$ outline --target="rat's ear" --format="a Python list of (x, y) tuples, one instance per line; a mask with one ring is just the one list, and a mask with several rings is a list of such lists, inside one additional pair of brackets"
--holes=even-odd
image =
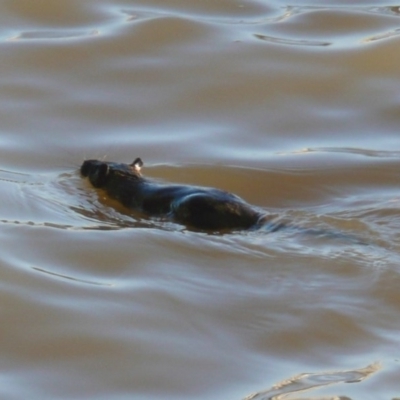
[(141, 168), (143, 165), (143, 160), (142, 162), (141, 158), (136, 158), (130, 166), (131, 166), (138, 172), (140, 172)]

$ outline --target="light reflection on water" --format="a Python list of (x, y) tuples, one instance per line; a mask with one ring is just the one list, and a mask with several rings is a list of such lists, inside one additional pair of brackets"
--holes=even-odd
[[(142, 398), (240, 399), (259, 390), (259, 399), (273, 396), (262, 390), (286, 379), (293, 386), (299, 373), (319, 382), (335, 377), (333, 384), (319, 391), (321, 398), (377, 398), (395, 399), (398, 393), (399, 241), (399, 168), (398, 57), (399, 7), (370, 0), (354, 6), (338, 1), (289, 5), (281, 1), (256, 2), (105, 1), (42, 3), (40, 8), (27, 1), (2, 4), (0, 13), (2, 62), (0, 101), (0, 191), (0, 232), (3, 246), (0, 258), (4, 379), (0, 392), (4, 398)], [(160, 180), (215, 187), (231, 191), (274, 216), (275, 221), (294, 222), (301, 230), (237, 232), (225, 235), (199, 233), (178, 225), (128, 212), (82, 180), (77, 170), (84, 158), (101, 158), (128, 163), (140, 155), (145, 161), (144, 174)], [(337, 385), (335, 371), (352, 376), (377, 360), (383, 367), (368, 379), (348, 386)], [(337, 237), (303, 234), (302, 229), (341, 231), (349, 236)], [(360, 244), (347, 239), (354, 236), (361, 238)]]

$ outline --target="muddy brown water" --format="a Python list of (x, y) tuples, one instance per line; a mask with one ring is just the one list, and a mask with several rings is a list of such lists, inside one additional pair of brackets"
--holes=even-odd
[[(264, 400), (286, 396), (291, 399), (395, 399), (400, 397), (400, 133), (400, 8), (387, 1), (298, 1), (294, 4), (281, 1), (127, 1), (44, 1), (12, 0), (0, 5), (0, 190), (0, 221), (1, 373), (0, 398), (5, 399), (139, 399)], [(143, 158), (145, 175), (166, 181), (218, 187), (235, 193), (282, 221), (295, 221), (300, 227), (338, 230), (362, 238), (363, 245), (348, 240), (289, 231), (235, 232), (225, 235), (199, 233), (165, 221), (149, 220), (124, 210), (80, 178), (78, 169), (84, 158), (104, 158), (111, 161), (130, 162), (137, 157)]]

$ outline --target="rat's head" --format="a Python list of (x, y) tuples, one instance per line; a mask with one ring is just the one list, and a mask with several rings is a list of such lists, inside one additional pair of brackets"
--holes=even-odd
[(118, 163), (95, 160), (88, 160), (84, 161), (80, 169), (81, 175), (88, 178), (93, 186), (97, 188), (104, 187), (111, 179), (122, 178), (133, 179), (131, 178), (137, 179), (141, 177), (140, 169), (143, 165), (141, 158), (136, 158), (133, 163), (129, 164)]

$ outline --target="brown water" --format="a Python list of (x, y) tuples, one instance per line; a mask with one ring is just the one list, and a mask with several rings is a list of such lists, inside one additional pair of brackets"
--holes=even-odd
[[(391, 399), (400, 398), (400, 8), (387, 1), (285, 1), (79, 0), (6, 0), (0, 7), (1, 36), (0, 99), (0, 234), (3, 242), (0, 257), (1, 335), (1, 399), (181, 399), (206, 400), (277, 399)], [(79, 175), (77, 168), (85, 157), (128, 162), (139, 156), (145, 161), (145, 174), (171, 181), (224, 188), (275, 215), (278, 221), (294, 220), (301, 227), (342, 231), (359, 241), (286, 230), (209, 235), (158, 221), (136, 219), (96, 192)]]

